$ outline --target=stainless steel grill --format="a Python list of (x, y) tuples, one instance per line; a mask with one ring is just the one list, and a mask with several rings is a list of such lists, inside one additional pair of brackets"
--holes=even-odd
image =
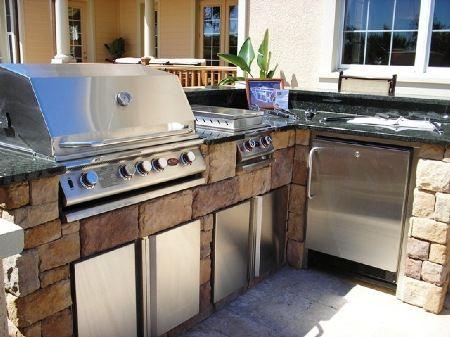
[[(198, 175), (205, 170), (205, 165), (198, 147), (202, 142), (196, 134), (194, 116), (179, 81), (175, 76), (139, 65), (120, 65), (98, 64), (81, 65), (72, 64), (68, 65), (0, 65), (0, 144), (50, 157), (66, 166), (69, 172), (61, 178), (61, 185), (65, 198), (65, 205), (69, 206), (151, 186), (157, 187), (187, 177), (192, 179), (187, 186), (185, 178), (180, 186), (184, 187), (204, 182)], [(158, 189), (158, 196), (164, 189)], [(170, 191), (175, 190), (172, 184)]]
[(194, 105), (192, 108), (194, 112), (197, 127), (206, 135), (216, 132), (222, 134), (241, 134), (245, 136), (245, 139), (236, 141), (237, 155), (236, 161), (238, 169), (249, 170), (263, 167), (269, 165), (273, 160), (274, 149), (270, 132), (270, 125), (264, 121), (264, 112), (230, 108), (211, 106)]

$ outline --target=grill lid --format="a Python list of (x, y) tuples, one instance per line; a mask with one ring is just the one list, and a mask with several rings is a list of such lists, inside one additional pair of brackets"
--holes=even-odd
[(176, 76), (139, 65), (87, 64), (44, 65), (2, 64), (0, 68), (0, 142), (29, 149), (48, 156), (55, 156), (58, 161), (82, 157), (88, 154), (116, 152), (118, 147), (131, 148), (152, 144), (158, 144), (175, 141), (185, 138), (195, 138), (194, 125), (194, 117), (184, 92)]

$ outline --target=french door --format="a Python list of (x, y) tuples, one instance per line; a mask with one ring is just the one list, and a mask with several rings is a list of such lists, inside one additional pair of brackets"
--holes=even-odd
[(206, 65), (224, 65), (223, 61), (219, 60), (218, 53), (230, 53), (237, 54), (238, 50), (237, 42), (238, 38), (238, 5), (237, 0), (202, 0), (200, 3), (200, 25), (199, 30), (200, 34), (199, 45), (199, 51), (200, 57), (206, 59)]
[(83, 62), (87, 62), (88, 58), (87, 47), (88, 34), (87, 29), (87, 6), (86, 2), (80, 1), (69, 1), (69, 5), (68, 10), (69, 14), (70, 44), (70, 50), (71, 56), (75, 58), (76, 62), (80, 63)]

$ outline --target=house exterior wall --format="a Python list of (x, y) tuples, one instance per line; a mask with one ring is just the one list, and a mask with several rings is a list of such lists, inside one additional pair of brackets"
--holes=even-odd
[(139, 4), (134, 0), (120, 0), (119, 3), (120, 8), (119, 13), (120, 18), (119, 21), (119, 30), (120, 36), (124, 38), (126, 42), (126, 56), (135, 57), (142, 56), (140, 51), (138, 47), (140, 34), (139, 29), (139, 19), (140, 21)]
[(55, 54), (55, 46), (53, 30), (52, 9), (50, 0), (23, 0), (23, 26), (22, 39), (24, 47), (23, 54), (23, 62), (28, 63), (49, 63)]
[(119, 37), (119, 0), (95, 0), (95, 12), (94, 16), (95, 20), (95, 50), (96, 62), (103, 62), (110, 57), (104, 46), (105, 43), (109, 43)]
[(159, 58), (196, 58), (195, 43), (196, 19), (196, 0), (160, 0), (159, 7), (159, 47)]
[[(272, 65), (280, 64), (276, 75), (285, 79), (287, 84), (293, 87), (300, 87), (304, 89), (316, 89), (318, 85), (318, 77), (320, 64), (321, 34), (323, 22), (323, 8), (329, 0), (319, 0), (315, 1), (305, 0), (276, 0), (270, 1), (270, 6), (266, 0), (250, 0), (249, 9), (249, 35), (252, 39), (255, 50), (257, 50), (267, 28), (270, 32), (270, 47), (272, 54)], [(254, 74), (259, 74), (255, 63)]]

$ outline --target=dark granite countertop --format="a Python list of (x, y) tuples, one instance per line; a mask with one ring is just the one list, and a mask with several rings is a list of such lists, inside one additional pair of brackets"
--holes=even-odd
[(61, 174), (65, 172), (65, 167), (59, 165), (53, 161), (46, 158), (36, 156), (23, 152), (2, 148), (0, 146), (0, 186), (24, 181), (32, 179), (36, 179), (44, 177), (49, 177)]

